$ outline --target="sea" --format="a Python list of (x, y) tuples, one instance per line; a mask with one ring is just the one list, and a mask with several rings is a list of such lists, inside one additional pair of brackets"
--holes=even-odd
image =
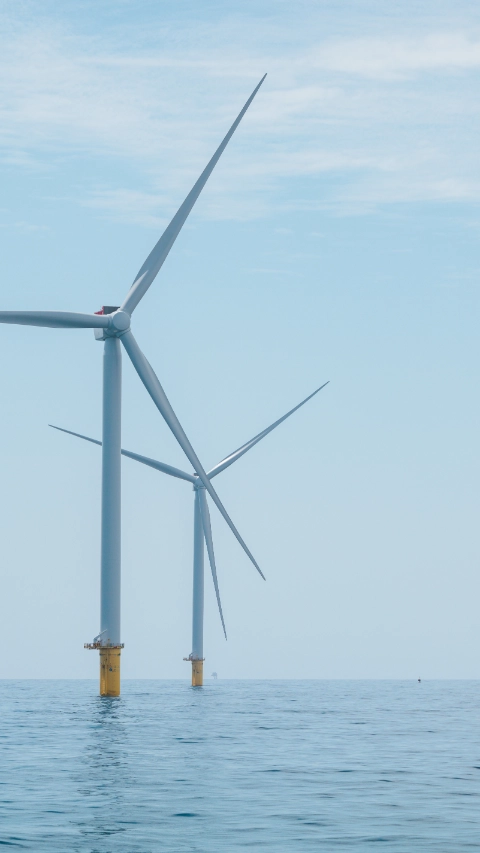
[(270, 851), (274, 853), (302, 853), (308, 851), (436, 851), (446, 853), (480, 849), (480, 681), (270, 681), (209, 679), (203, 688), (193, 688), (185, 681), (123, 681), (121, 698), (99, 698), (96, 681), (0, 681), (0, 847), (41, 853), (118, 853)]

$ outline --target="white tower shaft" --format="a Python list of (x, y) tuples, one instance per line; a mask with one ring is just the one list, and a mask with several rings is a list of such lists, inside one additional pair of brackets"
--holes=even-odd
[(203, 685), (203, 634), (204, 612), (204, 535), (200, 499), (199, 489), (195, 487), (194, 514), (194, 547), (193, 570), (193, 593), (192, 616), (192, 686), (199, 686)]
[(104, 344), (103, 397), (102, 479), (101, 538), (101, 590), (100, 639), (101, 645), (120, 646), (121, 544), (121, 353), (120, 342), (117, 337), (107, 337)]

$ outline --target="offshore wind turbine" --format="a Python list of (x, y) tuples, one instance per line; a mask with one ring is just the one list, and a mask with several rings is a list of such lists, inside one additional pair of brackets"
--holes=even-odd
[[(203, 686), (204, 587), (204, 544), (206, 545), (217, 602), (225, 638), (227, 637), (219, 590), (209, 510), (205, 486), (197, 473), (191, 474), (162, 462), (143, 456), (128, 450), (122, 449), (121, 454), (170, 476), (192, 483), (194, 494), (193, 576), (192, 637), (192, 650), (188, 658), (183, 659), (192, 662), (192, 686)], [(209, 481), (230, 466), (323, 389), (329, 383), (326, 382), (284, 415), (258, 434), (222, 460), (207, 473)], [(49, 425), (56, 429), (100, 446), (102, 441), (53, 425)]]
[(104, 341), (103, 385), (101, 536), (101, 583), (100, 632), (86, 648), (100, 649), (100, 694), (116, 696), (120, 694), (120, 657), (122, 646), (120, 628), (121, 560), (121, 342), (143, 384), (230, 528), (262, 577), (260, 568), (228, 515), (175, 414), (155, 373), (140, 349), (131, 331), (131, 316), (159, 272), (195, 203), (220, 157), (263, 82), (266, 74), (256, 87), (208, 164), (140, 269), (121, 306), (103, 306), (101, 310), (92, 314), (60, 311), (0, 311), (0, 323), (67, 329), (93, 329), (96, 340)]

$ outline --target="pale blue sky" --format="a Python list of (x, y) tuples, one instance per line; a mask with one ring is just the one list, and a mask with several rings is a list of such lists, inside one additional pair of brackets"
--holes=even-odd
[[(4, 2), (0, 9), (1, 309), (95, 310), (121, 301), (141, 264), (263, 73), (269, 76), (211, 178), (162, 271), (135, 314), (135, 336), (155, 368), (197, 453), (208, 468), (329, 379), (332, 384), (215, 482), (220, 496), (268, 578), (264, 585), (215, 510), (211, 509), (219, 577), (229, 640), (225, 644), (209, 577), (206, 598), (206, 668), (225, 677), (479, 677), (479, 463), (478, 342), (480, 202), (480, 9), (471, 2), (387, 3), (371, 2), (74, 2)], [(9, 326), (0, 329), (2, 432), (0, 515), (3, 559), (0, 634), (4, 651), (0, 677), (97, 677), (98, 657), (82, 649), (98, 630), (100, 458), (98, 449), (48, 429), (49, 422), (100, 437), (102, 349), (89, 331), (67, 332)], [(188, 486), (126, 461), (123, 468), (123, 672), (126, 677), (189, 677), (191, 578), (193, 496)], [(124, 447), (191, 469), (124, 358)]]

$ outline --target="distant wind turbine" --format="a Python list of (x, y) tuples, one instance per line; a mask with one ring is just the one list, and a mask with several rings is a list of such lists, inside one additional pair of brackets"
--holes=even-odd
[[(214, 552), (210, 518), (205, 485), (197, 473), (191, 474), (162, 462), (122, 449), (122, 455), (155, 469), (163, 473), (192, 483), (194, 492), (194, 544), (193, 567), (192, 651), (186, 660), (192, 662), (192, 686), (203, 686), (204, 583), (204, 541), (207, 549), (220, 617), (225, 637), (227, 637), (219, 590)], [(326, 382), (296, 406), (272, 424), (225, 458), (206, 474), (209, 481), (230, 466), (284, 421), (311, 399), (329, 383)], [(49, 425), (56, 429), (100, 446), (103, 443), (98, 440), (54, 425)]]
[(155, 279), (202, 190), (220, 157), (263, 82), (266, 74), (255, 89), (206, 167), (141, 268), (121, 306), (106, 306), (94, 314), (51, 311), (0, 311), (0, 323), (15, 324), (66, 329), (94, 329), (95, 338), (104, 342), (103, 385), (101, 552), (101, 599), (100, 632), (87, 647), (100, 649), (100, 695), (120, 695), (120, 657), (122, 645), (120, 631), (121, 549), (121, 340), (135, 369), (152, 399), (230, 528), (260, 574), (260, 568), (224, 508), (177, 418), (154, 371), (140, 349), (130, 329), (131, 315)]

